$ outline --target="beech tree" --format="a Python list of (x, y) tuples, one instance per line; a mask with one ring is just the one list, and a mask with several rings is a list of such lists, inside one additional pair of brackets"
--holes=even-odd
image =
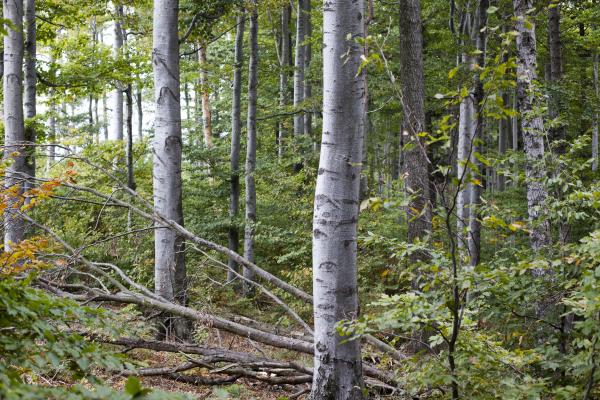
[(5, 132), (4, 145), (4, 159), (12, 161), (6, 171), (5, 186), (10, 190), (12, 198), (4, 214), (4, 248), (9, 251), (14, 245), (24, 240), (25, 225), (12, 204), (16, 202), (23, 192), (23, 179), (27, 177), (29, 170), (26, 165), (26, 156), (27, 150), (24, 145), (25, 137), (23, 106), (23, 76), (22, 69), (24, 56), (23, 23), (23, 0), (5, 0), (3, 4), (3, 15), (5, 20), (9, 21), (11, 25), (7, 27), (7, 33), (4, 37), (4, 61), (3, 82), (4, 104), (4, 128)]
[(360, 166), (362, 159), (365, 83), (363, 74), (359, 70), (365, 47), (356, 40), (364, 37), (364, 4), (362, 0), (354, 1), (333, 0), (327, 3), (323, 11), (323, 127), (321, 150), (315, 194), (313, 228), (313, 245), (314, 341), (315, 345), (313, 382), (311, 397), (315, 399), (337, 398), (342, 399), (362, 399), (362, 375), (360, 349), (360, 342), (341, 337), (336, 331), (336, 322), (358, 318), (357, 262), (357, 233), (360, 175)]
[[(153, 59), (155, 110), (155, 134), (152, 146), (154, 155), (153, 168), (153, 189), (155, 211), (183, 225), (181, 166), (182, 159), (181, 115), (180, 104), (178, 14), (179, 0), (155, 0), (153, 18)], [(163, 298), (183, 304), (187, 301), (187, 288), (184, 245), (183, 238), (171, 229), (156, 229), (154, 237), (155, 245), (155, 292)], [(171, 318), (165, 321), (162, 335), (174, 334), (178, 337), (185, 338), (188, 334), (187, 324), (184, 320)]]
[[(236, 222), (239, 212), (240, 182), (240, 162), (241, 116), (241, 101), (242, 79), (243, 55), (243, 41), (246, 17), (243, 12), (236, 18), (235, 53), (234, 65), (233, 88), (231, 118), (231, 140), (230, 163), (231, 172), (229, 217), (231, 218), (228, 236), (229, 249), (237, 253), (239, 249), (239, 232)], [(228, 271), (228, 281), (230, 282), (237, 277), (235, 273), (239, 270), (239, 266), (233, 257), (228, 257), (228, 265), (231, 271)]]
[(536, 109), (538, 102), (535, 91), (535, 82), (537, 78), (537, 50), (535, 28), (534, 22), (529, 19), (527, 15), (533, 6), (533, 0), (513, 0), (518, 35), (516, 39), (517, 59), (517, 105), (521, 118), (521, 123), (526, 161), (525, 169), (526, 175), (528, 213), (530, 220), (534, 223), (530, 235), (532, 248), (537, 250), (551, 243), (551, 236), (548, 221), (544, 220), (540, 209), (547, 197), (547, 191), (542, 180), (545, 173), (542, 163), (545, 154), (544, 133), (544, 122), (542, 117)]
[(411, 200), (407, 208), (408, 232), (408, 241), (412, 243), (417, 239), (423, 239), (431, 230), (431, 214), (429, 174), (429, 163), (425, 141), (420, 135), (425, 129), (425, 97), (423, 61), (423, 40), (420, 1), (408, 0), (401, 0), (399, 4), (400, 16), (400, 60), (402, 93), (403, 123), (403, 133), (407, 150), (404, 154), (404, 171), (406, 175), (406, 191)]
[[(256, 219), (256, 193), (255, 178), (257, 139), (256, 123), (257, 101), (258, 69), (258, 15), (256, 3), (253, 3), (250, 17), (249, 36), (249, 47), (250, 53), (248, 79), (248, 100), (247, 123), (247, 146), (245, 170), (245, 183), (246, 187), (245, 202), (245, 226), (244, 249), (244, 257), (254, 263), (254, 234)], [(248, 280), (252, 280), (254, 275), (252, 271), (245, 267), (243, 271), (244, 278)], [(244, 282), (244, 292), (248, 293), (251, 287), (247, 282)]]

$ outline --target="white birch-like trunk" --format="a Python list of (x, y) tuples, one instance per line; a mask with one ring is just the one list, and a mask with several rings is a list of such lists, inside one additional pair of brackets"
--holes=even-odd
[[(182, 161), (181, 118), (180, 101), (180, 83), (178, 23), (179, 0), (154, 0), (153, 54), (152, 58), (154, 77), (155, 99), (155, 132), (153, 144), (153, 183), (154, 205), (156, 211), (179, 224), (183, 224), (181, 167)], [(183, 238), (170, 229), (155, 229), (155, 290), (157, 294), (169, 300), (175, 300), (184, 305), (186, 301), (186, 276)], [(165, 335), (174, 332), (179, 338), (187, 335), (184, 321), (167, 321)]]
[[(15, 196), (21, 196), (23, 191), (22, 178), (27, 172), (25, 156), (27, 150), (22, 146), (25, 139), (23, 105), (23, 75), (22, 70), (24, 54), (23, 28), (23, 0), (3, 0), (3, 15), (5, 20), (9, 21), (12, 25), (5, 25), (7, 33), (4, 37), (4, 73), (3, 77), (4, 111), (4, 127), (5, 131), (4, 146), (4, 159), (12, 159), (12, 163), (6, 170), (5, 187), (11, 189)], [(17, 201), (16, 197), (9, 200), (4, 217), (4, 224), (5, 232), (4, 239), (5, 251), (10, 251), (13, 244), (23, 241), (25, 228), (23, 222), (12, 209), (11, 204)]]
[[(123, 110), (124, 106), (124, 99), (123, 88), (117, 87), (112, 94), (112, 112), (110, 124), (110, 131), (109, 136), (110, 140), (123, 140), (124, 138), (123, 128), (124, 122), (124, 114)], [(122, 56), (122, 50), (124, 41), (122, 25), (123, 9), (120, 5), (117, 9), (117, 18), (114, 22), (114, 32), (115, 36), (114, 41), (114, 56), (118, 58)]]
[[(256, 213), (256, 191), (254, 174), (256, 166), (256, 149), (257, 143), (256, 120), (257, 96), (258, 74), (258, 14), (256, 8), (257, 4), (254, 3), (251, 17), (249, 30), (250, 52), (248, 82), (247, 137), (247, 147), (245, 171), (245, 183), (246, 187), (245, 206), (245, 226), (244, 249), (244, 257), (254, 263), (254, 226), (257, 218)], [(243, 275), (246, 279), (253, 280), (253, 272), (247, 268), (243, 268)], [(252, 287), (246, 282), (244, 282), (244, 292), (248, 293)]]
[(470, 185), (469, 181), (472, 173), (467, 164), (470, 159), (472, 144), (475, 133), (476, 114), (475, 109), (473, 94), (469, 93), (466, 97), (461, 100), (459, 112), (459, 123), (457, 153), (457, 174), (460, 184), (457, 200), (456, 210), (457, 214), (457, 243), (460, 248), (467, 248), (467, 229), (469, 225), (470, 217)]
[[(231, 218), (228, 236), (229, 249), (237, 253), (239, 249), (239, 232), (236, 220), (239, 214), (240, 180), (240, 150), (241, 128), (241, 101), (242, 79), (243, 53), (243, 41), (245, 25), (245, 15), (242, 14), (236, 18), (237, 26), (235, 40), (235, 60), (233, 86), (231, 120), (231, 142), (230, 163), (231, 173), (229, 214)], [(228, 271), (228, 282), (233, 281), (236, 277), (235, 271), (239, 270), (238, 264), (231, 256), (228, 260), (228, 267), (233, 270)]]
[(525, 166), (527, 190), (528, 213), (530, 221), (533, 225), (530, 234), (531, 245), (534, 251), (551, 244), (551, 236), (548, 222), (544, 220), (540, 210), (547, 197), (547, 191), (543, 182), (545, 171), (542, 165), (545, 151), (544, 144), (544, 125), (542, 117), (535, 110), (537, 100), (534, 91), (535, 80), (537, 79), (537, 55), (535, 29), (533, 21), (527, 19), (527, 12), (533, 8), (533, 0), (513, 0), (516, 21), (516, 29), (519, 34), (516, 39), (517, 55), (517, 106), (520, 114), (526, 162)]
[(336, 330), (336, 322), (357, 318), (359, 311), (357, 285), (357, 230), (359, 199), (360, 166), (362, 158), (365, 88), (364, 74), (357, 74), (365, 48), (356, 40), (364, 36), (364, 1), (327, 0), (324, 4), (323, 15), (323, 129), (320, 159), (315, 196), (313, 228), (313, 279), (315, 335), (314, 371), (311, 399), (361, 399), (363, 386), (360, 346), (359, 340), (350, 341), (339, 336)]

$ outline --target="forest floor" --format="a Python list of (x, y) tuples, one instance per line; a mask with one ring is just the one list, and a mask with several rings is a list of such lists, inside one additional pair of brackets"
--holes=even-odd
[[(241, 399), (272, 400), (288, 398), (309, 385), (273, 385), (242, 378), (232, 384), (215, 386), (201, 386), (180, 382), (159, 376), (152, 377), (140, 377), (143, 387), (176, 393), (185, 393), (197, 399)], [(281, 360), (294, 361), (309, 365), (311, 361), (309, 356), (274, 348), (251, 342), (250, 340), (215, 329), (211, 329), (207, 338), (202, 344), (268, 357), (277, 358)], [(176, 354), (137, 349), (128, 353), (130, 358), (150, 367), (159, 367), (176, 366), (186, 360), (181, 356)], [(114, 388), (122, 390), (127, 378), (113, 375), (105, 378)], [(208, 376), (207, 369), (198, 368), (183, 373), (192, 375), (197, 374)], [(300, 395), (297, 399), (303, 399), (306, 395)]]

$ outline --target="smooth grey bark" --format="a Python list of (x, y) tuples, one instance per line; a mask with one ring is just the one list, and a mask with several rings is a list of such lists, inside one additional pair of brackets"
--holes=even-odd
[[(306, 43), (304, 46), (303, 69), (303, 91), (304, 89), (303, 98), (303, 102), (312, 97), (312, 86), (310, 80), (310, 66), (312, 59), (312, 47), (310, 43), (312, 36), (311, 5), (311, 0), (304, 0), (304, 20), (305, 24), (304, 39)], [(309, 138), (312, 134), (312, 112), (306, 112), (303, 116), (303, 133)]]
[[(153, 190), (155, 211), (183, 225), (181, 168), (182, 162), (181, 112), (180, 107), (180, 82), (178, 20), (179, 0), (155, 0), (153, 14), (153, 53), (152, 58), (155, 93), (155, 132), (153, 144)], [(171, 229), (155, 229), (155, 290), (157, 294), (169, 300), (175, 300), (182, 305), (187, 302), (187, 289), (184, 246), (183, 238)], [(168, 319), (163, 334), (167, 335), (173, 333), (179, 337), (187, 337), (187, 324), (180, 320)]]
[(594, 92), (596, 97), (595, 108), (593, 115), (592, 138), (592, 159), (593, 157), (592, 170), (597, 172), (599, 160), (598, 145), (599, 141), (598, 140), (600, 112), (598, 110), (600, 99), (599, 71), (599, 55), (597, 51), (593, 57), (593, 78)]
[[(247, 146), (245, 170), (245, 183), (246, 187), (245, 202), (245, 226), (244, 249), (244, 257), (254, 263), (254, 233), (256, 218), (256, 191), (254, 174), (256, 165), (256, 149), (257, 143), (256, 120), (257, 96), (258, 72), (258, 15), (256, 7), (256, 3), (252, 3), (254, 8), (250, 17), (249, 38), (250, 56), (249, 61), (248, 84), (247, 136)], [(244, 279), (253, 280), (254, 274), (250, 269), (244, 267), (243, 272)], [(251, 286), (244, 282), (244, 293), (248, 293), (251, 289)]]
[[(231, 141), (230, 164), (231, 171), (230, 186), (230, 203), (229, 208), (230, 224), (228, 234), (228, 248), (233, 252), (238, 253), (239, 247), (239, 232), (237, 224), (237, 220), (239, 213), (240, 181), (240, 149), (241, 127), (241, 101), (242, 79), (243, 55), (243, 41), (245, 26), (245, 14), (240, 14), (236, 20), (237, 26), (235, 40), (235, 53), (231, 119)], [(235, 271), (239, 271), (239, 265), (233, 257), (228, 257), (228, 267), (234, 271), (228, 271), (227, 281), (230, 282), (236, 278)]]
[[(282, 8), (281, 21), (281, 35), (280, 40), (281, 42), (279, 56), (280, 71), (279, 78), (279, 100), (281, 109), (285, 110), (289, 102), (289, 95), (288, 84), (290, 48), (290, 31), (289, 26), (291, 18), (291, 5), (287, 5)], [(278, 156), (281, 160), (283, 156), (284, 148), (284, 139), (287, 134), (284, 120), (279, 122), (278, 131)]]
[(542, 164), (545, 152), (544, 141), (544, 126), (543, 119), (535, 109), (538, 101), (534, 93), (534, 87), (537, 76), (537, 54), (535, 30), (534, 22), (526, 19), (526, 14), (533, 6), (533, 0), (513, 0), (516, 21), (516, 29), (519, 34), (516, 39), (517, 57), (517, 107), (521, 117), (521, 123), (526, 161), (525, 170), (526, 176), (528, 211), (529, 218), (532, 224), (530, 238), (532, 249), (537, 250), (551, 244), (551, 236), (548, 222), (544, 218), (540, 210), (547, 197), (547, 191), (543, 182), (545, 171)]
[(200, 85), (202, 106), (204, 143), (207, 148), (212, 148), (212, 119), (209, 94), (208, 82), (208, 78), (206, 49), (205, 45), (200, 45), (198, 52), (198, 59), (200, 67)]
[(404, 119), (403, 124), (405, 145), (411, 144), (404, 153), (404, 171), (406, 175), (406, 192), (411, 199), (407, 209), (408, 229), (408, 240), (411, 244), (417, 239), (423, 239), (431, 229), (431, 210), (430, 199), (429, 166), (425, 141), (417, 135), (425, 131), (425, 89), (423, 59), (423, 40), (420, 1), (410, 0), (400, 0), (399, 7), (400, 29), (400, 60), (402, 103)]
[[(110, 140), (123, 140), (124, 136), (123, 132), (124, 118), (123, 110), (124, 104), (123, 87), (122, 89), (118, 83), (118, 87), (113, 91), (112, 98), (112, 108), (113, 106), (109, 136)], [(114, 22), (114, 56), (118, 58), (122, 56), (122, 50), (124, 42), (122, 24), (123, 10), (123, 6), (117, 6), (117, 18)]]
[(143, 139), (143, 97), (142, 90), (143, 90), (141, 86), (138, 86), (137, 88), (136, 97), (137, 113), (138, 127), (137, 125), (138, 131), (138, 137), (141, 142)]
[(323, 126), (320, 159), (315, 194), (313, 228), (313, 282), (314, 302), (313, 306), (315, 329), (314, 373), (311, 399), (361, 399), (363, 384), (359, 341), (340, 337), (335, 328), (337, 322), (357, 318), (359, 311), (357, 281), (357, 225), (358, 221), (360, 168), (362, 159), (365, 89), (364, 74), (357, 74), (365, 48), (355, 40), (364, 36), (364, 0), (351, 1), (329, 0), (324, 3), (323, 19)]
[(9, 199), (4, 216), (4, 251), (10, 251), (13, 245), (23, 241), (25, 228), (23, 220), (12, 210), (12, 204), (18, 201), (23, 191), (22, 177), (28, 173), (26, 166), (26, 149), (23, 145), (25, 139), (23, 105), (23, 77), (22, 68), (24, 55), (23, 26), (23, 0), (3, 0), (3, 17), (13, 25), (11, 26), (5, 25), (7, 33), (4, 37), (4, 73), (3, 77), (4, 103), (4, 127), (5, 131), (4, 146), (4, 160), (12, 159), (12, 164), (6, 169), (5, 188), (11, 188), (16, 197)]
[(295, 62), (294, 71), (294, 95), (293, 102), (295, 114), (294, 115), (294, 136), (297, 137), (304, 133), (304, 120), (303, 113), (300, 112), (300, 107), (304, 99), (304, 68), (305, 48), (304, 43), (305, 39), (306, 23), (305, 2), (309, 0), (298, 0), (297, 7), (296, 34)]
[[(25, 24), (26, 30), (25, 43), (25, 47), (24, 102), (24, 118), (31, 119), (35, 117), (37, 113), (36, 106), (36, 89), (37, 79), (36, 64), (37, 52), (36, 9), (36, 4), (35, 0), (26, 0), (24, 5), (25, 7)], [(37, 141), (37, 136), (34, 124), (30, 123), (25, 125), (25, 140), (29, 146), (25, 150), (27, 155), (25, 161), (25, 167), (28, 175), (34, 177), (36, 172), (35, 145)], [(32, 184), (28, 181), (23, 189), (27, 190), (31, 188)]]

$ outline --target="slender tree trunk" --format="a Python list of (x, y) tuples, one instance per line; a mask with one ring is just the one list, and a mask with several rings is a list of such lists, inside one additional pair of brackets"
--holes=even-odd
[[(233, 84), (231, 121), (231, 143), (230, 164), (231, 170), (229, 215), (231, 220), (229, 228), (228, 237), (229, 249), (237, 253), (239, 249), (239, 232), (237, 222), (239, 211), (240, 183), (239, 181), (240, 171), (240, 160), (241, 116), (241, 101), (242, 79), (243, 55), (243, 41), (245, 25), (245, 16), (243, 13), (236, 18), (237, 26), (235, 40), (235, 62)], [(239, 271), (239, 267), (236, 261), (230, 257), (228, 261), (228, 266), (235, 271)], [(237, 277), (233, 271), (228, 271), (228, 282), (232, 281)]]
[(49, 131), (48, 136), (49, 134), (48, 140), (50, 145), (48, 147), (48, 160), (46, 166), (46, 175), (49, 172), (51, 167), (55, 160), (55, 148), (54, 144), (56, 141), (56, 107), (52, 104), (51, 116), (49, 120)]
[(323, 131), (319, 167), (315, 195), (313, 229), (313, 277), (315, 336), (314, 372), (311, 399), (361, 399), (363, 384), (359, 341), (340, 337), (335, 330), (338, 321), (358, 318), (357, 263), (357, 229), (359, 198), (360, 165), (362, 159), (365, 89), (364, 74), (357, 74), (364, 51), (363, 45), (356, 42), (356, 38), (364, 37), (364, 0), (348, 1), (330, 0), (323, 9)]
[(136, 95), (137, 109), (138, 131), (138, 137), (141, 142), (143, 139), (143, 102), (142, 87), (138, 85)]
[[(560, 32), (560, 1), (557, 1), (554, 7), (550, 7), (548, 11), (548, 40), (550, 59), (549, 68), (550, 66), (550, 84), (549, 107), (549, 114), (552, 119), (557, 118), (560, 113), (561, 103), (560, 98), (559, 87), (563, 76), (561, 43)], [(566, 136), (566, 127), (561, 125), (550, 129), (549, 134), (550, 141), (565, 140)], [(556, 153), (561, 154), (566, 150), (565, 143), (556, 144)]]
[[(511, 130), (511, 119), (507, 117), (499, 119), (498, 132), (498, 152), (501, 157), (505, 155), (508, 149), (508, 145), (509, 137)], [(497, 187), (499, 192), (505, 191), (506, 187), (506, 176), (504, 172), (497, 171)], [(504, 107), (508, 107), (510, 103), (510, 96), (508, 91), (504, 91), (502, 94), (503, 103)]]
[[(291, 16), (291, 5), (287, 5), (282, 8), (281, 23), (281, 50), (279, 56), (280, 69), (279, 84), (280, 107), (282, 111), (287, 108), (289, 101), (288, 81), (289, 69), (288, 71), (290, 52), (290, 32), (289, 27)], [(287, 134), (285, 124), (285, 120), (280, 120), (278, 128), (278, 156), (281, 160), (283, 156), (284, 146), (284, 139)]]
[(547, 191), (542, 180), (545, 174), (544, 168), (541, 164), (543, 160), (545, 151), (544, 144), (544, 124), (541, 116), (534, 110), (537, 100), (533, 93), (534, 85), (537, 78), (536, 70), (537, 64), (537, 54), (534, 22), (527, 19), (527, 11), (533, 8), (533, 0), (513, 0), (514, 9), (517, 20), (516, 29), (519, 34), (516, 41), (517, 55), (517, 106), (520, 114), (526, 161), (525, 171), (526, 175), (528, 210), (529, 218), (532, 224), (530, 236), (532, 248), (537, 250), (551, 243), (551, 236), (548, 222), (544, 220), (540, 210), (547, 197)]
[(594, 90), (596, 98), (595, 105), (595, 109), (593, 115), (592, 140), (592, 159), (593, 157), (592, 170), (597, 172), (599, 160), (598, 145), (599, 141), (598, 139), (600, 112), (598, 111), (600, 100), (599, 70), (599, 55), (597, 51), (593, 57), (593, 78)]
[[(304, 80), (303, 85), (303, 102), (312, 97), (312, 86), (310, 82), (310, 66), (312, 59), (312, 47), (310, 43), (312, 32), (311, 9), (311, 0), (304, 0), (304, 20), (305, 24), (304, 39), (307, 43), (304, 47), (303, 68), (303, 76)], [(306, 112), (303, 116), (303, 126), (304, 134), (309, 138), (312, 134), (312, 112)]]
[(3, 77), (4, 103), (4, 128), (5, 132), (4, 145), (4, 160), (13, 160), (6, 171), (5, 186), (12, 189), (17, 197), (9, 199), (4, 217), (4, 251), (10, 251), (13, 244), (18, 243), (24, 239), (25, 225), (13, 210), (12, 203), (17, 202), (23, 191), (22, 177), (29, 172), (26, 165), (26, 148), (22, 145), (25, 140), (23, 106), (23, 76), (22, 69), (24, 54), (23, 27), (23, 0), (4, 0), (3, 18), (10, 22), (11, 26), (6, 25), (7, 33), (4, 37), (4, 73)]
[(299, 111), (304, 98), (304, 68), (305, 48), (304, 43), (305, 39), (306, 23), (305, 2), (309, 0), (298, 0), (297, 10), (296, 33), (295, 65), (294, 72), (294, 136), (297, 137), (304, 133), (304, 120), (303, 113)]
[(133, 151), (133, 91), (132, 86), (133, 85), (129, 84), (125, 92), (126, 96), (126, 108), (127, 112), (126, 119), (126, 128), (127, 133), (126, 148), (127, 181), (127, 185), (129, 189), (136, 190), (136, 184), (134, 178)]
[(408, 226), (408, 240), (411, 244), (417, 239), (422, 239), (431, 229), (430, 189), (428, 161), (426, 144), (418, 135), (425, 130), (425, 111), (424, 100), (425, 96), (423, 58), (423, 42), (420, 1), (411, 0), (400, 0), (400, 52), (402, 56), (400, 60), (402, 95), (402, 103), (404, 114), (404, 129), (407, 133), (404, 139), (413, 145), (404, 153), (404, 161), (407, 195), (412, 196), (407, 210)]
[(102, 120), (102, 124), (104, 135), (104, 139), (105, 141), (109, 140), (109, 131), (108, 114), (107, 101), (107, 97), (105, 93), (103, 93), (102, 100), (103, 116)]
[[(25, 24), (26, 28), (25, 47), (25, 65), (24, 88), (24, 117), (27, 119), (32, 119), (37, 115), (36, 106), (36, 86), (37, 82), (36, 61), (37, 54), (36, 23), (36, 5), (35, 0), (26, 0), (24, 5), (25, 7)], [(28, 123), (25, 128), (25, 140), (29, 147), (25, 149), (26, 154), (25, 165), (26, 171), (29, 176), (35, 177), (36, 171), (36, 165), (35, 154), (36, 150), (35, 145), (37, 141), (37, 135), (34, 123)], [(31, 181), (27, 181), (24, 186), (24, 190), (28, 190), (33, 186)]]
[[(248, 85), (247, 138), (247, 149), (245, 171), (245, 181), (246, 187), (245, 206), (246, 204), (245, 217), (244, 257), (254, 263), (254, 233), (256, 218), (256, 192), (254, 175), (256, 163), (256, 148), (257, 144), (256, 121), (257, 94), (258, 74), (258, 14), (256, 8), (257, 4), (253, 2), (253, 8), (250, 20), (249, 38), (250, 42), (250, 57), (249, 62)], [(248, 279), (253, 279), (253, 272), (244, 267), (243, 272), (244, 277)], [(251, 287), (245, 281), (244, 286), (244, 292), (248, 293)]]
[[(474, 266), (478, 264), (480, 259), (480, 249), (481, 227), (479, 211), (479, 207), (481, 203), (482, 183), (471, 183), (469, 190), (470, 215), (468, 244), (470, 257), (470, 265)], [(484, 92), (483, 83), (479, 78), (479, 74), (477, 72), (474, 77), (474, 90), (473, 94), (476, 113), (476, 125), (474, 129), (474, 135), (470, 160), (471, 163), (474, 167), (474, 174), (481, 182), (481, 164), (476, 155), (482, 152), (480, 143), (483, 143), (483, 137), (485, 122), (483, 111)], [(486, 60), (487, 20), (487, 12), (489, 5), (489, 0), (480, 0), (478, 5), (474, 36), (477, 53), (475, 61), (480, 68), (484, 68)]]
[[(112, 100), (113, 106), (110, 131), (109, 136), (111, 140), (123, 140), (123, 127), (124, 123), (123, 106), (124, 105), (123, 90), (118, 82), (117, 86), (112, 95), (113, 99)], [(122, 21), (123, 15), (123, 6), (117, 6), (117, 18), (114, 23), (115, 24), (114, 31), (115, 35), (114, 42), (114, 53), (115, 57), (121, 57), (124, 40), (123, 35)]]
[(206, 47), (202, 44), (199, 48), (198, 54), (200, 67), (200, 82), (202, 97), (203, 132), (204, 134), (204, 143), (207, 148), (212, 148), (212, 120), (210, 104), (208, 81), (207, 61), (206, 52)]
[[(182, 149), (180, 97), (180, 84), (178, 21), (179, 0), (155, 0), (153, 18), (153, 64), (155, 95), (155, 132), (153, 144), (154, 159), (153, 166), (153, 178), (154, 206), (156, 211), (180, 224), (183, 224), (181, 167)], [(181, 305), (187, 302), (187, 289), (184, 246), (183, 238), (170, 229), (155, 229), (155, 289), (157, 294), (169, 300), (177, 300)], [(171, 318), (165, 322), (165, 329), (161, 332), (164, 336), (173, 333), (179, 337), (188, 337), (187, 325), (184, 321)]]

